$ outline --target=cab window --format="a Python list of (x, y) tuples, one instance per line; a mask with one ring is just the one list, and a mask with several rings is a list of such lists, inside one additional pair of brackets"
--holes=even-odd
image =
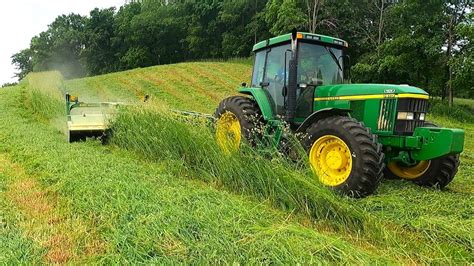
[(255, 58), (253, 73), (252, 78), (252, 87), (260, 87), (260, 84), (263, 80), (265, 64), (265, 59), (267, 51), (268, 50), (261, 50), (256, 53)]
[(330, 85), (333, 84), (339, 84), (343, 83), (343, 73), (342, 69), (343, 65), (342, 54), (342, 50), (332, 47), (308, 43), (301, 43), (299, 47), (298, 78), (298, 83)]
[[(285, 84), (285, 77), (288, 82), (288, 62), (290, 58), (290, 54), (286, 52), (291, 48), (289, 44), (280, 46), (272, 47), (267, 56), (267, 60), (265, 70), (265, 82), (269, 85), (265, 88), (273, 103), (276, 114), (283, 114), (284, 110), (284, 103), (283, 88)], [(287, 68), (285, 73), (285, 53), (286, 55), (286, 66)]]

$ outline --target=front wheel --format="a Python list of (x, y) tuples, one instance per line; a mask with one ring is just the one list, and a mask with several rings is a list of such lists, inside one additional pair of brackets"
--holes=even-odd
[(450, 155), (443, 157), (427, 161), (421, 161), (413, 166), (405, 166), (398, 162), (393, 162), (388, 164), (387, 167), (386, 175), (391, 175), (395, 177), (410, 180), (417, 184), (422, 186), (442, 188), (446, 187), (454, 178), (457, 172), (459, 165), (459, 155)]
[[(390, 179), (400, 178), (410, 180), (417, 184), (422, 186), (442, 188), (446, 187), (454, 178), (457, 172), (460, 163), (459, 158), (459, 154), (454, 155), (450, 155), (426, 161), (419, 161), (416, 165), (410, 166), (403, 165), (401, 162), (392, 162), (388, 164), (385, 175)], [(436, 125), (428, 122), (426, 122), (424, 127), (437, 127)]]
[(313, 170), (318, 177), (321, 183), (351, 197), (363, 197), (372, 194), (378, 186), (383, 176), (384, 162), (383, 164), (384, 155), (382, 151), (382, 146), (377, 141), (377, 137), (370, 133), (369, 129), (355, 119), (343, 116), (334, 116), (318, 121), (308, 128), (302, 142), (309, 155), (309, 161)]
[(231, 153), (237, 151), (244, 140), (251, 145), (255, 145), (260, 137), (261, 133), (262, 117), (260, 110), (256, 102), (250, 98), (239, 96), (234, 96), (225, 99), (221, 102), (216, 110), (214, 115), (216, 119), (216, 136), (217, 142), (221, 149), (226, 153)]

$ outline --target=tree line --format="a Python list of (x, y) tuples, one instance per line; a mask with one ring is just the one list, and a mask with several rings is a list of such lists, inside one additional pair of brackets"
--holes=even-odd
[(12, 62), (18, 69), (17, 77), (22, 80), (30, 71), (60, 70), (66, 78), (89, 76), (148, 66), (204, 59), (221, 59), (251, 56), (252, 46), (257, 42), (273, 36), (289, 32), (293, 29), (334, 36), (349, 41), (350, 47), (348, 51), (352, 62), (352, 82), (409, 84), (421, 87), (452, 102), (452, 96), (474, 98), (474, 69), (473, 46), (474, 30), (471, 0), (250, 0), (143, 0), (130, 2), (119, 8), (93, 9), (88, 16), (73, 14), (59, 16), (49, 25), (47, 30), (32, 38), (30, 47), (12, 55)]

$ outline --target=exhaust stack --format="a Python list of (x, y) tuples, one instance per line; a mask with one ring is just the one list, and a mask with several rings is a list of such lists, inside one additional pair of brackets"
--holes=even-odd
[(295, 117), (296, 110), (297, 82), (297, 64), (298, 60), (297, 47), (298, 34), (296, 29), (293, 29), (291, 37), (291, 49), (292, 53), (289, 62), (289, 72), (288, 85), (287, 100), (286, 121), (291, 122)]

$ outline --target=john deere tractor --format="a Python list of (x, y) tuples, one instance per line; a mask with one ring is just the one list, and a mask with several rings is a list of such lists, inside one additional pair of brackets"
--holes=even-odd
[(281, 147), (285, 142), (284, 126), (289, 127), (298, 136), (309, 157), (309, 162), (316, 176), (322, 184), (352, 197), (363, 197), (374, 192), (383, 177), (408, 179), (419, 185), (442, 188), (453, 180), (459, 165), (459, 154), (463, 151), (464, 133), (461, 129), (441, 128), (426, 121), (429, 96), (423, 89), (405, 85), (367, 84), (348, 84), (349, 61), (346, 52), (349, 44), (341, 39), (320, 35), (293, 31), (292, 33), (269, 39), (256, 44), (253, 49), (255, 56), (252, 80), (249, 87), (245, 82), (239, 92), (243, 95), (226, 98), (220, 103), (215, 113), (217, 142), (228, 153), (238, 150), (243, 141), (253, 146), (261, 138), (270, 135), (272, 146)]

